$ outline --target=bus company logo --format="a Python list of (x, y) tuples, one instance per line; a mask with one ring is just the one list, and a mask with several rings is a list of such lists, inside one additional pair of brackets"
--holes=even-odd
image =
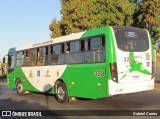
[(31, 69), (29, 73), (29, 78), (33, 78), (33, 74)]
[(51, 71), (47, 70), (45, 77), (51, 77), (50, 72)]
[(37, 77), (40, 77), (40, 70), (37, 70)]

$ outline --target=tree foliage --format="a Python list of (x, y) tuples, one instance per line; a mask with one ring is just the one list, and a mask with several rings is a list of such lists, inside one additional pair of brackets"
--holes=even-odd
[[(61, 2), (62, 7), (61, 11), (62, 17), (60, 21), (55, 20), (54, 19), (50, 25), (50, 30), (52, 31), (51, 38), (66, 35), (68, 34), (82, 31), (99, 27), (109, 25), (113, 26), (117, 25), (122, 26), (133, 26), (145, 29), (147, 29), (151, 35), (154, 44), (159, 40), (157, 40), (160, 36), (160, 0), (144, 0), (140, 3), (135, 0), (60, 0)], [(137, 4), (134, 3), (139, 3)]]
[(158, 38), (159, 36), (160, 38), (160, 0), (143, 0), (143, 2), (139, 3), (135, 11), (134, 15), (133, 19), (134, 17), (134, 22), (133, 26), (143, 28), (148, 30), (151, 35), (153, 42), (154, 44)]
[(132, 17), (134, 12), (134, 8), (133, 1), (135, 0), (61, 0), (62, 6), (61, 12), (62, 14), (63, 15), (61, 20), (59, 21), (55, 20), (54, 19), (50, 25), (50, 29), (52, 32), (51, 37), (54, 37), (66, 35), (68, 34), (82, 31), (99, 27), (109, 25), (129, 26), (132, 25), (133, 21)]

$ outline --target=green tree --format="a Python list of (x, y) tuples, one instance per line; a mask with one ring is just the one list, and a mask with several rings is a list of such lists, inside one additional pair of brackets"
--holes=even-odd
[(128, 26), (132, 24), (133, 22), (132, 16), (134, 12), (134, 8), (133, 1), (135, 0), (61, 0), (62, 6), (61, 12), (63, 16), (62, 15), (62, 19), (59, 21), (53, 20), (53, 21), (50, 25), (50, 29), (52, 32), (51, 37), (55, 37), (69, 34), (95, 28), (107, 25), (119, 25), (121, 26), (126, 25)]
[[(62, 33), (63, 32), (63, 29), (61, 29), (61, 24), (60, 24), (60, 21), (57, 21), (56, 19), (53, 20), (49, 27), (50, 29), (53, 33), (49, 35), (51, 36), (51, 38), (58, 37), (58, 36), (61, 36)], [(54, 34), (53, 34), (54, 33)]]
[(160, 0), (143, 0), (143, 2), (139, 3), (137, 7), (133, 16), (134, 20), (133, 26), (143, 28), (148, 30), (151, 35), (151, 37), (154, 45), (157, 42), (158, 38), (159, 36), (160, 38)]

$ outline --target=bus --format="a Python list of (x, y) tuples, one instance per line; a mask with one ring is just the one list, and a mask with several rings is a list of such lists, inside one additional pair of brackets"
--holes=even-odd
[(154, 57), (152, 54), (152, 44), (150, 38), (149, 32), (146, 30), (133, 27), (121, 26), (106, 26), (102, 27), (68, 35), (26, 45), (9, 49), (8, 56), (8, 70), (7, 77), (8, 87), (16, 90), (19, 95), (27, 94), (33, 92), (45, 93), (50, 94), (54, 94), (58, 102), (63, 103), (68, 101), (71, 97), (80, 98), (85, 98), (92, 99), (103, 98), (116, 95), (140, 92), (148, 90), (152, 90), (154, 87)]

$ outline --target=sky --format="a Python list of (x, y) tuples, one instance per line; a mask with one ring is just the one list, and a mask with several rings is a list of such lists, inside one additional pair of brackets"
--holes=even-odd
[(51, 31), (49, 30), (49, 26), (53, 19), (55, 19), (60, 20), (62, 15), (60, 13), (61, 7), (60, 0), (0, 0), (0, 58), (2, 61), (3, 56), (7, 54), (8, 50), (13, 47), (22, 46), (28, 44), (33, 44), (31, 43), (47, 40), (51, 39), (50, 38)]

